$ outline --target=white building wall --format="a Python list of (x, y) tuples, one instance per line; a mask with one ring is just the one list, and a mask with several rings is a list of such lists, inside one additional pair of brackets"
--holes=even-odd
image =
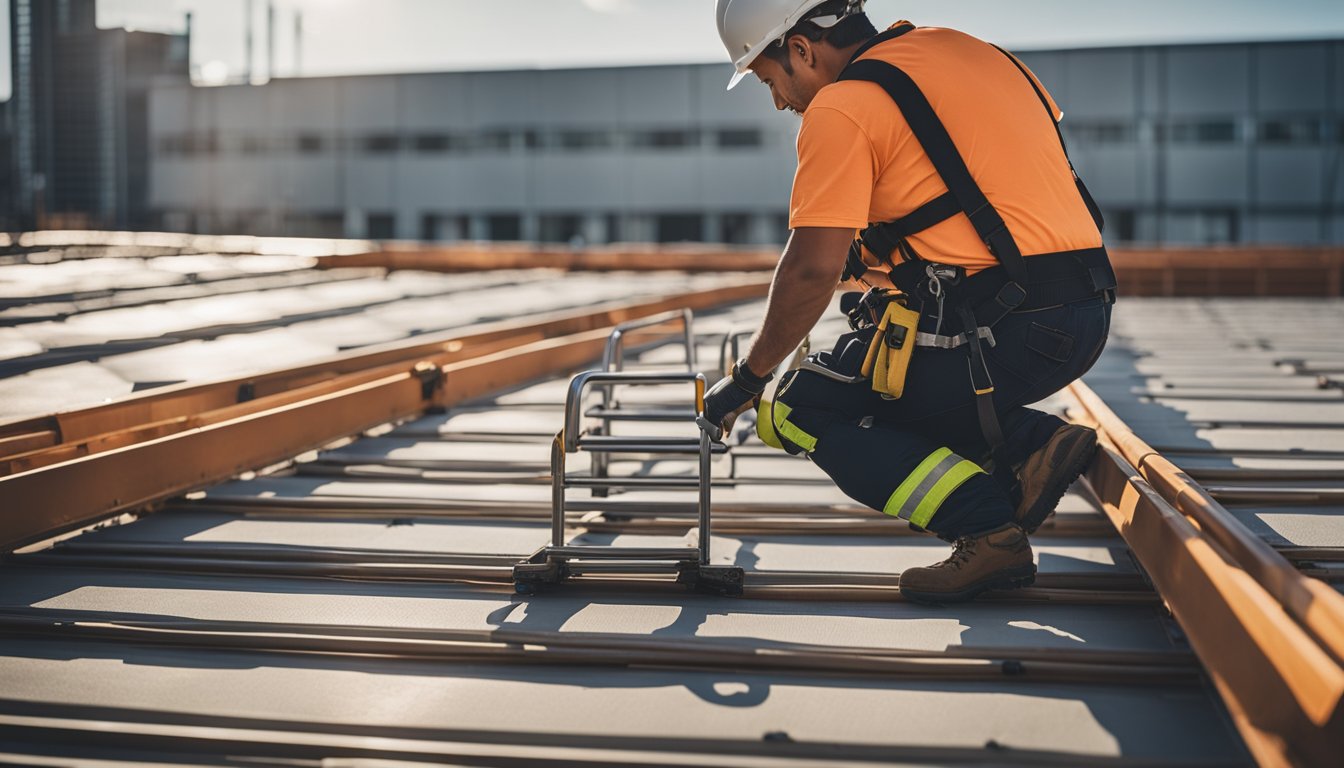
[[(798, 117), (775, 112), (766, 89), (751, 82), (728, 94), (726, 65), (687, 65), (574, 70), (415, 74), (271, 81), (269, 85), (208, 88), (164, 85), (151, 93), (151, 200), (166, 226), (214, 231), (362, 236), (653, 240), (687, 236), (761, 243), (784, 240)], [(1062, 106), (1073, 160), (1111, 220), (1110, 239), (1181, 241), (1253, 240), (1282, 241), (1344, 240), (1344, 172), (1331, 171), (1344, 144), (1344, 42), (1311, 42), (1031, 52), (1022, 55)], [(1267, 122), (1317, 120), (1315, 139), (1270, 139)]]

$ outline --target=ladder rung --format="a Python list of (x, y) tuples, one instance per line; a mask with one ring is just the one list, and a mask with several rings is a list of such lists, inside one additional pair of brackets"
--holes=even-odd
[(696, 562), (696, 558), (686, 558), (681, 560), (631, 561), (567, 561), (567, 567), (571, 575), (576, 576), (595, 573), (629, 575), (635, 575), (679, 572), (683, 565)]
[[(657, 453), (687, 455), (695, 455), (700, 453), (700, 443), (698, 439), (690, 438), (627, 437), (599, 435), (581, 437), (577, 442), (578, 450), (590, 452), (608, 452)], [(726, 445), (719, 443), (711, 443), (710, 448), (712, 453), (724, 453), (727, 449)]]
[(600, 512), (612, 514), (647, 516), (668, 515), (696, 515), (699, 511), (698, 503), (692, 502), (647, 501), (643, 502), (621, 501), (599, 498), (587, 499), (565, 500), (565, 512)]
[(641, 477), (578, 478), (568, 477), (563, 481), (566, 488), (629, 488), (665, 490), (688, 489), (698, 489), (700, 485), (699, 478), (660, 477)]
[(585, 415), (590, 418), (617, 421), (641, 421), (694, 422), (696, 415), (693, 409), (670, 407), (618, 407), (609, 409), (598, 406), (594, 406)]
[(546, 548), (545, 554), (550, 557), (568, 559), (626, 560), (631, 561), (650, 560), (683, 561), (689, 559), (697, 560), (699, 556), (699, 549), (692, 547), (624, 547), (589, 545), (566, 545), (566, 546)]

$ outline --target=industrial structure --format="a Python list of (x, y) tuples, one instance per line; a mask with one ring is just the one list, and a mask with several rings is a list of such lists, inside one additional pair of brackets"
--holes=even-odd
[(12, 91), (9, 101), (0, 104), (0, 227), (14, 230), (47, 227), (144, 229), (152, 225), (149, 195), (151, 156), (148, 121), (149, 91), (162, 79), (188, 86), (188, 36), (96, 27), (96, 0), (9, 0)]
[[(183, 83), (153, 89), (151, 110), (153, 205), (157, 223), (169, 230), (436, 240), (482, 240), (772, 243), (784, 239), (797, 120), (775, 111), (765, 92), (725, 94), (723, 66), (717, 64), (588, 69), (417, 74), (277, 80), (260, 87), (195, 88)], [(1030, 52), (1022, 54), (1062, 105), (1072, 157), (1108, 216), (1112, 243), (1344, 243), (1344, 41), (1159, 46)]]
[[(784, 239), (796, 120), (775, 112), (765, 92), (727, 95), (721, 64), (274, 79), (263, 85), (193, 86), (188, 77), (188, 36), (95, 29), (93, 0), (9, 0), (14, 92), (0, 107), (0, 226), (15, 230), (43, 224), (269, 235), (575, 243), (707, 241), (740, 244), (776, 243)], [(1022, 52), (1067, 113), (1063, 123), (1074, 161), (1108, 216), (1111, 242), (1311, 244), (1344, 243), (1344, 40), (1150, 46)]]

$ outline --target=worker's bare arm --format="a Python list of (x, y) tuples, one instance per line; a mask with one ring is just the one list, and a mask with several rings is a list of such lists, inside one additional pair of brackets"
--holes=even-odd
[(762, 326), (753, 339), (747, 362), (752, 371), (762, 375), (772, 371), (793, 352), (814, 326), (833, 298), (837, 282), (844, 268), (847, 253), (854, 236), (853, 230), (844, 228), (800, 227), (793, 232), (776, 269)]

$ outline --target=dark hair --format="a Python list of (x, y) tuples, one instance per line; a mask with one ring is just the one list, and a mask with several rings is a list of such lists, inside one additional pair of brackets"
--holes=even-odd
[(823, 41), (838, 49), (847, 47), (866, 41), (878, 33), (876, 29), (864, 12), (858, 12), (844, 18), (830, 28), (824, 28), (810, 22), (811, 18), (830, 15), (842, 15), (848, 6), (848, 0), (827, 0), (808, 12), (806, 16), (786, 32), (781, 40), (773, 43), (764, 50), (764, 55), (779, 63), (788, 75), (792, 75), (793, 71), (786, 44), (788, 39), (796, 35), (801, 35), (814, 43)]

